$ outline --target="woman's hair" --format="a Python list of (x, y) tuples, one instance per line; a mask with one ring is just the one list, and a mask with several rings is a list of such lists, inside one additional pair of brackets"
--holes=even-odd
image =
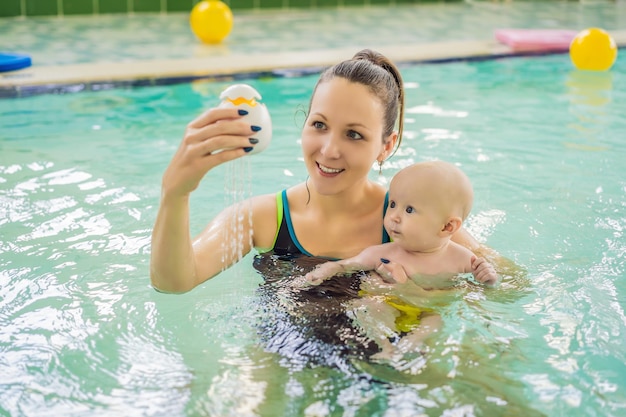
[(404, 89), (401, 75), (397, 67), (385, 56), (369, 49), (365, 49), (356, 53), (352, 59), (341, 62), (325, 70), (321, 75), (315, 87), (313, 94), (314, 95), (318, 85), (339, 76), (351, 82), (366, 86), (381, 102), (385, 110), (384, 117), (383, 138), (388, 136), (395, 130), (396, 120), (398, 124), (398, 140), (396, 144), (396, 150), (401, 142), (403, 129), (404, 109)]

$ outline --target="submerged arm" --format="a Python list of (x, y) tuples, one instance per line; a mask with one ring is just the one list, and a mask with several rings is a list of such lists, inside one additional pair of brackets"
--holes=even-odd
[(375, 247), (366, 249), (356, 256), (338, 261), (331, 261), (319, 265), (313, 270), (306, 275), (307, 281), (316, 285), (333, 276), (340, 274), (348, 274), (360, 271), (368, 271), (375, 270), (379, 262), (380, 264), (380, 257), (376, 258)]
[(515, 264), (514, 262), (498, 253), (497, 251), (492, 248), (477, 241), (466, 229), (462, 227), (451, 237), (453, 241), (471, 250), (477, 257), (482, 258), (491, 263), (499, 274), (506, 275), (515, 275), (520, 271), (520, 267)]

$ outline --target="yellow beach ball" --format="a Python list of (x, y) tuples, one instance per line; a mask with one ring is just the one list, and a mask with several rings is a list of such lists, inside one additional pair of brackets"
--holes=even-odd
[(617, 56), (617, 47), (613, 38), (604, 30), (597, 28), (588, 28), (577, 34), (570, 44), (570, 57), (575, 67), (581, 70), (600, 71), (605, 71), (611, 68), (615, 61)]
[(233, 16), (229, 7), (221, 1), (217, 0), (203, 0), (196, 4), (193, 8), (190, 15), (190, 25), (193, 32), (202, 42), (209, 43), (220, 43), (230, 32), (233, 25)]

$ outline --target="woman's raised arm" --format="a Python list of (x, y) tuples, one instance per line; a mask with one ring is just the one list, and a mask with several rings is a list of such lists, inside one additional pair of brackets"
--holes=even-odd
[[(183, 140), (163, 176), (161, 200), (152, 236), (150, 271), (152, 285), (158, 290), (166, 292), (186, 292), (216, 274), (230, 263), (224, 261), (221, 252), (222, 243), (220, 231), (227, 227), (222, 220), (236, 211), (237, 207), (228, 208), (212, 221), (202, 234), (193, 242), (190, 237), (189, 198), (207, 172), (216, 166), (243, 156), (252, 149), (253, 143), (249, 138), (255, 130), (241, 119), (242, 113), (236, 109), (224, 109), (214, 108), (201, 115), (188, 125)], [(216, 266), (214, 257), (219, 259), (220, 265)]]

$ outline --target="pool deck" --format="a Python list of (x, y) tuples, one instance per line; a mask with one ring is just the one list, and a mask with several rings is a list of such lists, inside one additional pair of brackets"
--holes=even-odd
[[(357, 50), (367, 47), (380, 51), (398, 63), (409, 63), (488, 58), (547, 52), (536, 49), (520, 51), (498, 42), (493, 34), (497, 28), (564, 29), (577, 31), (603, 21), (607, 30), (620, 47), (626, 46), (626, 5), (622, 2), (604, 4), (591, 9), (570, 2), (549, 5), (527, 4), (510, 5), (496, 4), (417, 5), (400, 7), (299, 11), (252, 12), (236, 16), (234, 29), (223, 43), (216, 45), (205, 45), (196, 40), (188, 26), (186, 14), (141, 16), (120, 16), (7, 20), (8, 35), (20, 40), (14, 43), (23, 51), (33, 51), (33, 66), (24, 69), (0, 73), (0, 97), (31, 95), (27, 91), (52, 90), (59, 86), (93, 89), (108, 85), (146, 85), (235, 76), (250, 76), (295, 71), (317, 70), (352, 56)], [(84, 33), (85, 42), (72, 48), (76, 31)], [(105, 50), (98, 39), (109, 39), (114, 47)], [(49, 29), (55, 26), (70, 27), (66, 33)], [(393, 21), (392, 30), (383, 23)], [(607, 15), (617, 17), (607, 22)], [(0, 51), (7, 47), (0, 42)], [(150, 29), (143, 33), (137, 28)]]
[[(280, 70), (318, 68), (333, 64), (353, 55), (357, 51), (351, 47), (300, 52), (296, 51), (267, 53), (257, 55), (243, 54), (233, 54), (221, 57), (153, 60), (146, 61), (93, 63), (45, 66), (37, 66), (4, 74), (0, 80), (0, 86), (40, 85), (47, 84), (67, 84), (100, 81), (123, 81), (149, 79), (221, 76), (231, 74), (245, 74), (264, 73)], [(493, 41), (450, 41), (420, 45), (391, 46), (379, 50), (396, 62), (415, 62), (486, 57), (515, 54), (511, 48)]]

